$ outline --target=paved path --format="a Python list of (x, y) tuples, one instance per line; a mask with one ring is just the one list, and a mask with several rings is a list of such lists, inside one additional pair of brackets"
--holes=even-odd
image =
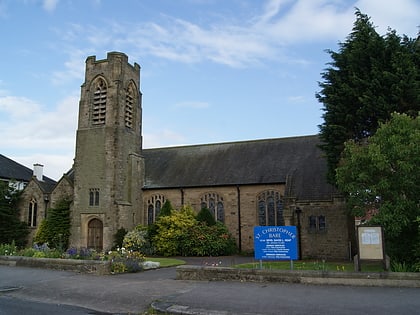
[[(420, 289), (404, 288), (380, 288), (333, 286), (312, 286), (296, 284), (232, 282), (183, 281), (175, 280), (175, 268), (168, 268), (147, 271), (139, 273), (104, 276), (87, 275), (70, 272), (30, 268), (0, 266), (0, 288), (21, 288), (19, 289), (0, 293), (9, 297), (58, 304), (68, 304), (87, 308), (106, 313), (117, 314), (143, 314), (154, 301), (157, 306), (171, 310), (180, 311), (184, 314), (382, 314), (417, 314), (420, 307)], [(204, 265), (211, 264), (221, 264), (225, 266), (244, 261), (242, 257), (234, 258), (201, 258), (187, 259), (188, 263)]]

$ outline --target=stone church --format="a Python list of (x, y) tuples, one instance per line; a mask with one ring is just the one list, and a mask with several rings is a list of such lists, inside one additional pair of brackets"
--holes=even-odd
[(343, 198), (325, 179), (326, 161), (318, 147), (320, 141), (317, 135), (297, 137), (148, 149), (142, 149), (142, 95), (140, 91), (140, 67), (137, 63), (129, 64), (126, 54), (111, 51), (104, 60), (96, 60), (95, 56), (87, 57), (85, 79), (81, 87), (74, 165), (57, 183), (45, 183), (41, 176), (34, 176), (24, 190), (21, 207), (21, 219), (28, 222), (31, 229), (30, 242), (41, 221), (60, 198), (71, 198), (71, 229), (70, 246), (85, 247), (107, 250), (113, 245), (115, 232), (120, 228), (130, 229), (139, 224), (145, 225), (153, 223), (166, 199), (177, 209), (184, 205), (191, 205), (197, 212), (203, 207), (209, 208), (217, 220), (225, 224), (237, 241), (238, 249), (243, 252), (253, 252), (253, 230), (254, 226), (296, 225), (300, 234), (300, 258), (350, 259), (353, 248), (352, 242), (354, 231), (352, 219), (348, 216)]

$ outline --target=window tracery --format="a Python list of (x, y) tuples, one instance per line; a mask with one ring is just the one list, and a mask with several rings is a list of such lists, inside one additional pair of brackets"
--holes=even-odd
[(218, 221), (224, 223), (225, 219), (225, 215), (224, 202), (223, 197), (215, 193), (208, 193), (201, 197), (201, 208), (205, 208), (209, 209), (209, 210), (217, 222)]
[(153, 224), (159, 216), (162, 206), (165, 202), (165, 197), (162, 195), (154, 195), (148, 200), (147, 213), (147, 221), (148, 225)]
[(280, 226), (284, 225), (283, 208), (283, 202), (282, 197), (279, 192), (270, 190), (271, 191), (265, 191), (258, 195), (257, 200), (258, 225), (262, 226)]

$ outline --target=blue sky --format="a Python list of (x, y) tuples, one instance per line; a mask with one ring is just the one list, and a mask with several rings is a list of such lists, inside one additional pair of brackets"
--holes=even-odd
[(108, 51), (120, 51), (128, 54), (130, 63), (137, 62), (141, 67), (141, 90), (143, 94), (143, 132), (144, 148), (272, 138), (316, 134), (321, 123), (322, 106), (315, 98), (322, 72), (330, 58), (325, 49), (337, 50), (337, 43), (343, 42), (353, 27), (355, 6), (370, 16), (379, 33), (384, 35), (389, 26), (398, 33), (416, 37), (420, 23), (420, 0), (386, 1), (378, 0), (165, 0), (0, 0), (0, 36), (2, 44), (0, 63), (0, 153), (30, 167), (35, 163), (44, 164), (44, 175), (57, 179), (73, 165), (80, 87), (84, 79), (85, 59), (94, 54), (99, 59), (104, 59)]

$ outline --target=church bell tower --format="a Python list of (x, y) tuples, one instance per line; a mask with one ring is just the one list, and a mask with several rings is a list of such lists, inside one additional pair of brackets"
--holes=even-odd
[(132, 65), (128, 63), (128, 58), (125, 54), (117, 52), (109, 52), (105, 60), (96, 60), (95, 56), (88, 57), (86, 61), (85, 81), (81, 87), (81, 93), (74, 165), (74, 200), (72, 214), (70, 246), (94, 248), (98, 250), (108, 250), (113, 246), (115, 234), (119, 228), (131, 229), (142, 221), (142, 192), (144, 165), (142, 155), (141, 117), (140, 66), (136, 63)]

